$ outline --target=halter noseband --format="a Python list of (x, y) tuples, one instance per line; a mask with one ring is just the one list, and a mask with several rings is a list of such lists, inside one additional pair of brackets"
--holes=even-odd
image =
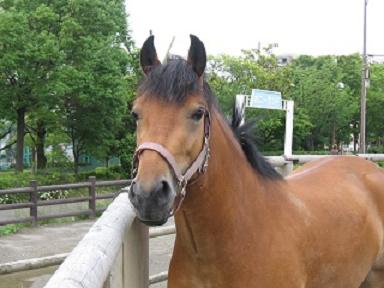
[(145, 150), (150, 150), (155, 151), (168, 163), (172, 170), (177, 180), (178, 185), (181, 189), (177, 191), (175, 202), (171, 215), (174, 215), (181, 205), (186, 195), (186, 189), (188, 182), (196, 172), (203, 173), (207, 170), (208, 165), (208, 161), (210, 154), (209, 144), (210, 130), (210, 115), (207, 110), (204, 115), (204, 141), (202, 149), (196, 158), (185, 172), (184, 175), (181, 170), (180, 170), (174, 157), (170, 151), (159, 143), (151, 142), (145, 142), (140, 145), (136, 150), (133, 159), (133, 165), (132, 176), (133, 180), (131, 185), (136, 182), (137, 173), (137, 169), (141, 153)]

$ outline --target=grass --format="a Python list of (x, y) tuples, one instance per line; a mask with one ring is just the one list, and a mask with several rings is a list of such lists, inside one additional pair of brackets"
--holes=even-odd
[(0, 226), (0, 238), (1, 236), (5, 236), (7, 235), (16, 233), (22, 229), (26, 227), (30, 227), (32, 225), (28, 224), (24, 224), (24, 223), (22, 224), (11, 224), (3, 226)]

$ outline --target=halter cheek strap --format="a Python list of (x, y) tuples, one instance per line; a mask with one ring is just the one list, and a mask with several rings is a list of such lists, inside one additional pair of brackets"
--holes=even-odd
[(209, 147), (210, 125), (210, 115), (206, 111), (204, 119), (204, 141), (202, 149), (196, 158), (185, 172), (184, 175), (178, 166), (176, 161), (174, 157), (170, 151), (159, 143), (151, 142), (145, 142), (140, 145), (136, 150), (133, 159), (133, 170), (132, 175), (134, 179), (133, 182), (135, 182), (139, 160), (141, 153), (145, 150), (150, 150), (155, 151), (168, 163), (172, 170), (177, 180), (180, 189), (177, 192), (175, 203), (171, 215), (174, 215), (181, 205), (186, 195), (186, 187), (189, 181), (196, 172), (203, 173), (205, 172), (208, 166), (208, 162), (210, 151)]

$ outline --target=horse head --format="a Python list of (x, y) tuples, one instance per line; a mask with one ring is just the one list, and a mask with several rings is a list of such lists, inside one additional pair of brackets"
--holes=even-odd
[(149, 225), (161, 225), (166, 222), (169, 216), (177, 210), (185, 196), (188, 181), (206, 168), (209, 154), (210, 111), (212, 99), (206, 91), (208, 89), (204, 82), (204, 71), (206, 64), (206, 54), (204, 44), (195, 36), (191, 35), (191, 44), (187, 60), (177, 57), (172, 57), (163, 65), (158, 59), (154, 43), (154, 37), (150, 36), (144, 43), (140, 55), (140, 61), (145, 77), (138, 90), (137, 96), (133, 105), (132, 114), (137, 123), (137, 148), (134, 158), (134, 179), (129, 194), (130, 201), (136, 210), (137, 215), (140, 220)]

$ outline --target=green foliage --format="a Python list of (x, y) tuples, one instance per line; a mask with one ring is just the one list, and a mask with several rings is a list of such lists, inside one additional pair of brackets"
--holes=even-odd
[[(88, 181), (89, 176), (96, 176), (96, 180), (105, 180), (126, 179), (127, 177), (120, 166), (113, 166), (108, 168), (104, 167), (98, 167), (93, 171), (85, 172), (81, 172), (76, 175), (75, 176), (70, 168), (66, 174), (63, 169), (48, 169), (35, 175), (29, 171), (25, 171), (22, 174), (13, 172), (0, 172), (0, 190), (2, 189), (20, 187), (29, 187), (32, 180), (36, 180), (39, 186), (44, 185), (51, 185), (73, 183), (85, 181)], [(73, 190), (66, 190), (43, 192), (39, 193), (40, 200), (60, 199), (68, 197), (81, 196), (87, 196), (88, 190), (86, 189), (77, 189)], [(0, 204), (8, 204), (29, 201), (29, 194), (19, 194), (6, 194), (0, 196)]]
[[(80, 0), (68, 1), (56, 0), (44, 3), (38, 0), (0, 1), (0, 44), (0, 62), (0, 107), (1, 117), (13, 122), (20, 113), (24, 113), (27, 122), (28, 144), (43, 153), (49, 137), (50, 144), (56, 146), (61, 143), (71, 143), (75, 160), (75, 169), (77, 173), (80, 156), (87, 152), (102, 158), (109, 157), (116, 152), (115, 148), (130, 130), (124, 130), (124, 120), (140, 75), (139, 69), (138, 52), (134, 47), (129, 35), (124, 4), (123, 0)], [(48, 162), (55, 166), (67, 161), (54, 149)], [(38, 160), (45, 161), (44, 156), (38, 153)], [(38, 168), (46, 167), (43, 162)], [(19, 133), (18, 138), (25, 136)]]
[[(336, 57), (330, 56), (323, 56), (315, 58), (308, 56), (302, 56), (295, 60), (292, 65), (294, 84), (294, 88), (292, 96), (295, 101), (296, 107), (304, 110), (309, 119), (312, 124), (311, 132), (306, 139), (304, 138), (303, 148), (312, 150), (316, 148), (320, 148), (326, 145), (330, 146), (342, 142), (350, 143), (351, 126), (358, 111), (358, 106), (355, 81), (360, 82), (359, 78), (353, 78), (348, 74), (346, 78), (346, 72), (351, 72), (351, 74), (356, 76), (356, 71), (344, 71), (351, 68), (344, 63), (356, 62), (356, 55), (350, 56), (343, 56), (342, 61)], [(357, 66), (352, 66), (353, 69), (357, 69)], [(345, 85), (342, 89), (340, 85)]]
[(10, 235), (8, 234), (13, 234), (17, 232), (23, 228), (30, 226), (27, 224), (8, 224), (10, 225), (0, 226), (0, 237), (3, 236)]
[[(300, 56), (288, 65), (278, 66), (276, 57), (271, 52), (271, 47), (266, 47), (264, 53), (255, 49), (243, 51), (243, 55), (239, 57), (224, 55), (210, 57), (208, 72), (208, 79), (219, 100), (220, 105), (225, 114), (229, 116), (231, 112), (236, 94), (249, 94), (253, 88), (281, 91), (284, 99), (293, 99), (295, 103), (294, 128), (294, 149), (305, 150), (319, 150), (345, 143), (350, 143), (353, 135), (356, 140), (358, 136), (360, 96), (361, 59), (358, 54), (343, 56), (326, 56), (314, 57), (304, 55)], [(368, 91), (368, 134), (370, 142), (379, 146), (383, 144), (384, 118), (382, 119), (384, 104), (384, 69), (382, 63), (372, 66), (372, 76), (371, 87)], [(282, 150), (285, 122), (284, 114), (274, 111), (268, 111), (258, 109), (246, 112), (246, 118), (255, 118), (257, 125), (256, 134), (261, 151)]]
[[(266, 47), (264, 53), (257, 50), (244, 50), (242, 56), (238, 57), (223, 55), (215, 57), (210, 57), (208, 73), (208, 79), (210, 84), (218, 97), (221, 108), (228, 117), (231, 113), (234, 102), (234, 96), (237, 94), (249, 94), (253, 88), (281, 91), (284, 97), (289, 99), (293, 94), (294, 85), (292, 82), (293, 72), (291, 66), (278, 66), (276, 56), (271, 53), (271, 47)], [(246, 111), (246, 119), (255, 118), (257, 124), (256, 135), (260, 149), (264, 151), (278, 150), (282, 150), (283, 144), (285, 121), (284, 113), (268, 110), (257, 109)], [(313, 125), (310, 120), (308, 114), (304, 109), (296, 108), (295, 112), (294, 143), (295, 147), (300, 147), (304, 141), (303, 138), (309, 134)]]
[(136, 135), (134, 134), (128, 134), (126, 138), (120, 142), (121, 144), (119, 148), (120, 148), (120, 157), (122, 172), (124, 176), (129, 177), (131, 176), (132, 164), (133, 158), (133, 154), (135, 150), (136, 146)]
[(367, 92), (367, 134), (369, 142), (378, 145), (383, 145), (384, 143), (384, 83), (384, 64), (376, 64), (371, 67), (371, 84)]
[(48, 171), (45, 173), (33, 174), (28, 171), (23, 172), (25, 173), (19, 174), (12, 172), (0, 172), (0, 190), (5, 188), (22, 187), (26, 187), (30, 185), (30, 181), (34, 180), (38, 181), (38, 185), (52, 185), (57, 184), (72, 183), (77, 181), (76, 177), (72, 174), (68, 173), (64, 173), (57, 171), (51, 171), (49, 174)]

